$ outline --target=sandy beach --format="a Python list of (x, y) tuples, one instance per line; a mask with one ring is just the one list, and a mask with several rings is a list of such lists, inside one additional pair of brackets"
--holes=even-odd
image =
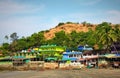
[(44, 70), (40, 71), (34, 70), (36, 71), (29, 71), (31, 70), (27, 71), (1, 71), (0, 74), (0, 78), (120, 78), (120, 70), (118, 69), (92, 69), (78, 70), (62, 70), (58, 69), (56, 70)]

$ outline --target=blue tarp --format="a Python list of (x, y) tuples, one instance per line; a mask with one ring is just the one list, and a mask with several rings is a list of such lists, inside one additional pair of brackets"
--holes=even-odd
[(120, 54), (115, 54), (115, 56), (120, 56)]
[(78, 46), (78, 50), (82, 51), (84, 47), (85, 46)]

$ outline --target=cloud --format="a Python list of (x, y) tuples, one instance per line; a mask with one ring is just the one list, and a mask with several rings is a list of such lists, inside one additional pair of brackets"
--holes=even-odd
[(109, 14), (120, 16), (120, 11), (118, 10), (111, 10), (106, 12)]
[(67, 21), (75, 22), (79, 22), (80, 23), (84, 21), (91, 22), (92, 19), (92, 23), (96, 23), (97, 22), (93, 22), (93, 20), (97, 15), (91, 12), (87, 13), (89, 12), (83, 13), (85, 12), (78, 12), (74, 13), (71, 13), (66, 15), (60, 18), (65, 22), (69, 22)]
[(66, 15), (67, 16), (63, 18), (66, 19), (74, 19), (72, 20), (78, 22), (79, 19), (79, 22), (88, 21), (86, 22), (95, 23), (100, 23), (104, 21), (113, 23), (114, 24), (120, 24), (120, 10), (101, 10), (99, 11), (94, 12), (96, 13), (92, 12), (88, 12), (84, 13), (84, 12), (73, 13)]
[(37, 32), (43, 29), (44, 29), (46, 28), (40, 25), (43, 21), (42, 20), (46, 19), (42, 16), (36, 15), (41, 12), (45, 9), (45, 5), (41, 3), (33, 4), (29, 3), (19, 2), (16, 0), (0, 0), (0, 42), (1, 44), (4, 39), (4, 36), (7, 35), (9, 35), (13, 33), (13, 32), (17, 32), (20, 37), (23, 36), (29, 36), (35, 32)]
[(81, 2), (81, 4), (86, 6), (87, 4), (87, 6), (90, 5), (94, 5), (102, 1), (103, 0), (83, 0), (83, 2)]
[(82, 18), (93, 16), (93, 14), (91, 13), (85, 13), (79, 12), (81, 13), (72, 13), (67, 16), (71, 18), (77, 18), (75, 19)]
[[(40, 25), (38, 24), (41, 22), (38, 22), (43, 20), (41, 19), (45, 19), (44, 18), (36, 16), (28, 16), (24, 17), (15, 17), (11, 19), (9, 19), (0, 23), (2, 29), (3, 28), (5, 29), (3, 30), (0, 29), (0, 30), (4, 32), (7, 31), (22, 31), (22, 32), (26, 31), (31, 32), (32, 30), (35, 31), (34, 29), (38, 30), (39, 28), (36, 27)], [(28, 31), (29, 30), (31, 31)]]
[(114, 23), (120, 24), (120, 10), (108, 10), (110, 11), (106, 11), (106, 15), (107, 15), (109, 19), (108, 20)]
[(18, 14), (23, 13), (33, 13), (34, 12), (44, 10), (42, 9), (46, 6), (44, 4), (36, 5), (33, 6), (29, 4), (24, 4), (20, 3), (10, 0), (2, 0), (4, 1), (0, 1), (0, 14), (4, 14), (2, 15), (9, 14), (13, 14), (20, 13)]
[(46, 18), (42, 17), (39, 16), (40, 17), (36, 16), (27, 16), (23, 17), (18, 17), (10, 18), (5, 21), (0, 21), (0, 39), (0, 43), (3, 43), (1, 41), (5, 40), (4, 39), (4, 36), (7, 35), (9, 35), (13, 33), (14, 32), (16, 32), (17, 33), (19, 37), (25, 36), (29, 36), (34, 33), (37, 32), (42, 31), (40, 30), (45, 30), (45, 26), (43, 25), (43, 21), (42, 20)]

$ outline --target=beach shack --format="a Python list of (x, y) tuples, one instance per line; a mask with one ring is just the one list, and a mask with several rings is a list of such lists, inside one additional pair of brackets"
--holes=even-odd
[(57, 61), (61, 59), (62, 58), (62, 54), (66, 49), (66, 47), (65, 46), (61, 47), (63, 46), (51, 45), (42, 45), (41, 47), (40, 45), (39, 51), (40, 51), (43, 58), (42, 57), (43, 60), (48, 62), (49, 61)]
[(41, 53), (42, 52), (40, 52), (38, 47), (33, 47), (35, 48), (30, 48), (23, 50), (19, 52), (15, 52), (14, 55), (16, 57), (23, 57), (27, 59), (30, 59), (25, 61), (27, 62), (30, 61), (41, 61), (41, 56), (40, 58)]
[(107, 67), (120, 68), (120, 54), (105, 54), (103, 55), (99, 55), (98, 63), (99, 67), (104, 68), (102, 67), (106, 67), (107, 69)]
[(21, 56), (14, 56), (12, 59), (13, 66), (21, 66), (25, 64), (25, 57)]
[(0, 65), (12, 65), (12, 61), (11, 56), (0, 56)]
[(39, 60), (39, 57), (37, 57), (39, 54), (39, 52), (16, 52), (15, 54), (14, 52), (14, 57), (19, 57), (17, 58), (22, 57), (23, 57), (27, 59), (29, 59), (29, 61), (35, 61)]
[(120, 68), (120, 54), (105, 54), (107, 55), (103, 55), (106, 57), (109, 64), (109, 66), (116, 68)]
[(79, 58), (82, 58), (82, 52), (73, 51), (75, 52), (71, 51), (73, 52), (64, 52), (62, 58), (62, 59), (59, 64), (59, 67), (62, 68), (80, 68), (84, 66), (84, 65), (81, 64), (81, 62), (79, 62)]
[[(89, 68), (97, 67), (98, 65), (98, 53), (93, 52), (95, 51), (89, 50), (87, 50), (83, 52), (83, 58), (82, 58), (84, 61), (84, 65), (85, 65)], [(81, 60), (80, 58), (79, 60)]]
[(70, 60), (71, 62), (76, 61), (80, 58), (82, 58), (82, 52), (64, 52), (63, 54), (62, 61), (66, 61)]
[(92, 54), (90, 55), (83, 55), (83, 59), (85, 59), (87, 67), (89, 68), (93, 67), (97, 67), (98, 65), (98, 55), (94, 55)]

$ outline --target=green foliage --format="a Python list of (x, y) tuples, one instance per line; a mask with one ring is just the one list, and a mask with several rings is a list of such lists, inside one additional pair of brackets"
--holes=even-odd
[(10, 37), (12, 41), (16, 41), (18, 38), (17, 33), (15, 32), (11, 34)]
[(84, 40), (87, 42), (85, 43), (91, 45), (89, 46), (94, 46), (95, 44), (95, 39), (94, 34), (93, 36), (94, 31), (90, 29), (89, 31), (85, 33), (86, 37)]
[(49, 32), (49, 30), (45, 30), (45, 32)]
[(9, 44), (8, 43), (4, 43), (2, 44), (3, 48), (4, 49), (8, 50), (9, 46)]
[(14, 33), (10, 35), (10, 37), (12, 41), (10, 44), (6, 43), (3, 43), (2, 48), (8, 51), (17, 52), (15, 51), (20, 51), (24, 49), (26, 49), (32, 47), (36, 47), (41, 45), (44, 44), (45, 41), (44, 36), (44, 32), (37, 32), (39, 33), (35, 33), (30, 36), (31, 37), (25, 37), (27, 38), (23, 37), (19, 39), (18, 38), (17, 33)]
[(66, 22), (66, 24), (75, 24), (72, 22)]
[(9, 50), (13, 52), (17, 51), (17, 46), (16, 48), (17, 44), (17, 41), (14, 41), (10, 44), (9, 49)]
[[(80, 45), (86, 45), (86, 44), (90, 46), (98, 45), (99, 49), (103, 49), (104, 48), (109, 50), (110, 49), (110, 45), (114, 43), (115, 42), (120, 41), (120, 25), (115, 25), (114, 27), (110, 26), (113, 24), (105, 22), (102, 23), (97, 26), (96, 27), (95, 31), (91, 30), (91, 29), (87, 32), (80, 32), (72, 31), (71, 33), (67, 34), (66, 35), (65, 31), (62, 31), (55, 33), (55, 37), (49, 40), (45, 40), (44, 35), (45, 30), (37, 33), (33, 33), (31, 36), (27, 37), (23, 37), (19, 39), (18, 38), (17, 33), (14, 33), (10, 35), (10, 37), (11, 38), (13, 42), (9, 44), (7, 43), (3, 43), (2, 48), (0, 49), (4, 50), (5, 55), (6, 53), (6, 52), (10, 51), (17, 52), (15, 51), (20, 51), (24, 49), (27, 49), (32, 47), (36, 47), (40, 46), (44, 44), (54, 44), (62, 46), (66, 46), (69, 48), (67, 49), (74, 50), (72, 49), (77, 50), (77, 47)], [(81, 23), (85, 25), (85, 26), (90, 25), (85, 21)], [(73, 24), (73, 22), (67, 22), (66, 24)], [(65, 24), (65, 23), (59, 23), (58, 26)], [(6, 39), (10, 38), (8, 36), (7, 36), (5, 36)], [(49, 31), (47, 30), (46, 30), (47, 33)]]
[(10, 38), (6, 35), (5, 38), (7, 40)]
[(93, 25), (92, 24), (85, 21), (80, 24), (83, 24), (83, 26), (92, 27)]
[(9, 44), (8, 43), (3, 43), (1, 48), (0, 46), (0, 52), (2, 52), (3, 56), (9, 55), (9, 50), (8, 52), (9, 46)]
[(69, 39), (67, 35), (66, 33), (65, 35), (65, 31), (62, 31), (55, 33), (55, 36), (52, 41), (53, 41), (53, 44), (61, 45), (62, 46), (66, 46), (67, 44), (68, 39)]
[[(95, 33), (96, 41), (99, 45), (101, 43), (103, 46), (107, 51), (108, 52), (110, 52), (110, 47), (115, 41), (116, 43), (119, 37), (118, 35), (120, 34), (116, 33), (116, 28), (112, 28), (111, 23), (105, 22), (104, 22), (100, 24), (96, 27), (96, 29)], [(118, 29), (118, 31), (119, 31), (119, 30)]]
[(16, 49), (19, 51), (23, 49), (30, 48), (28, 46), (28, 42), (27, 44), (25, 39), (19, 39), (17, 42)]
[(60, 26), (66, 24), (79, 24), (79, 22), (74, 23), (76, 22), (68, 22), (64, 23), (62, 22), (60, 23), (56, 26)]
[(66, 22), (66, 24), (79, 24), (79, 22)]
[(120, 41), (120, 25), (118, 24), (116, 24), (114, 30), (118, 38), (117, 37), (117, 41)]
[(61, 22), (61, 23), (58, 24), (58, 26), (64, 25), (65, 24)]
[(83, 26), (86, 26), (87, 22), (85, 21), (80, 24), (83, 24)]

